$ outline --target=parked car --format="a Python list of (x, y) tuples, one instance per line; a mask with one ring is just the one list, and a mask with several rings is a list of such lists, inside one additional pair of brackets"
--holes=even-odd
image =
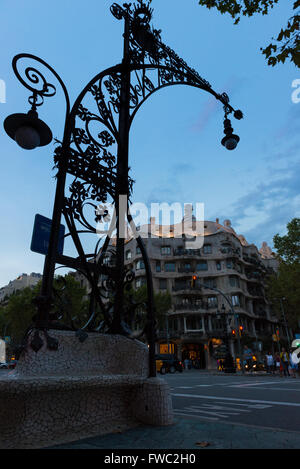
[(162, 374), (168, 373), (182, 372), (184, 367), (183, 366), (182, 362), (174, 355), (170, 354), (159, 354), (157, 355), (156, 356), (156, 370)]
[(0, 364), (0, 369), (8, 369), (9, 367), (8, 363), (4, 362), (3, 362), (1, 363)]

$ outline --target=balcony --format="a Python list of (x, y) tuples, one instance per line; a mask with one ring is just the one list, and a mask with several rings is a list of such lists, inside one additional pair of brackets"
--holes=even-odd
[(184, 284), (177, 284), (172, 287), (172, 291), (176, 292), (181, 291), (186, 291), (190, 293), (194, 293), (197, 292), (198, 294), (202, 292), (202, 290), (201, 286), (199, 286), (195, 285), (192, 289), (190, 281)]
[(174, 256), (185, 256), (190, 257), (201, 256), (201, 254), (200, 249), (174, 249), (174, 253), (173, 251)]
[(202, 302), (198, 304), (187, 302), (189, 303), (180, 303), (174, 304), (174, 310), (177, 311), (199, 311), (204, 309), (207, 310), (208, 308), (208, 304), (204, 302)]
[(227, 247), (223, 247), (219, 249), (222, 254), (226, 254), (231, 256), (232, 257), (240, 257), (240, 250), (239, 248)]
[(194, 272), (196, 271), (192, 268), (192, 265), (190, 268), (182, 266), (179, 266), (177, 270), (177, 272), (182, 273), (192, 274)]

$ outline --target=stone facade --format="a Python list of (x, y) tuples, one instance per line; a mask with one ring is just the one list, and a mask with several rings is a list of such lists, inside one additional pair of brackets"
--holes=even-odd
[[(270, 340), (278, 324), (277, 319), (273, 316), (271, 307), (266, 298), (265, 285), (268, 275), (276, 271), (278, 263), (274, 254), (265, 241), (260, 249), (253, 244), (248, 243), (245, 237), (236, 233), (229, 220), (224, 220), (223, 224), (218, 221), (197, 221), (188, 210), (180, 223), (169, 225), (157, 224), (155, 218), (150, 217), (150, 223), (139, 226), (137, 232), (143, 239), (151, 265), (154, 292), (170, 292), (172, 299), (172, 307), (167, 314), (166, 327), (158, 332), (157, 353), (175, 352), (182, 361), (186, 358), (198, 359), (199, 368), (215, 368), (216, 364), (212, 357), (212, 350), (218, 346), (224, 335), (224, 322), (217, 318), (217, 311), (230, 312), (230, 308), (223, 296), (213, 288), (220, 290), (230, 301), (238, 318), (238, 326), (243, 326), (243, 333), (253, 345), (253, 349), (259, 351), (261, 344)], [(135, 273), (134, 287), (138, 288), (146, 283), (146, 274), (142, 257), (135, 238), (129, 235), (125, 245), (125, 265)], [(227, 332), (237, 327), (237, 321), (228, 316), (227, 325)], [(237, 340), (231, 340), (231, 353), (236, 356), (238, 352)], [(191, 235), (197, 240), (200, 247), (191, 250)], [(280, 337), (285, 337), (286, 331), (280, 326)], [(193, 275), (197, 277), (192, 288)], [(212, 288), (204, 288), (199, 284), (204, 284)]]
[(27, 287), (33, 287), (42, 279), (42, 275), (41, 274), (32, 272), (33, 273), (29, 274), (24, 273), (20, 275), (14, 280), (10, 281), (6, 286), (0, 288), (0, 302), (4, 301), (10, 296), (14, 293)]
[[(222, 225), (217, 218), (216, 222), (208, 221), (197, 222), (193, 217), (191, 225), (194, 237), (202, 238), (203, 244), (201, 248), (191, 249), (190, 239), (186, 237), (180, 223), (166, 227), (155, 223), (153, 217), (148, 225), (142, 225), (138, 232), (143, 238), (151, 264), (155, 292), (169, 292), (172, 297), (173, 308), (168, 312), (167, 327), (159, 332), (159, 339), (156, 352), (167, 352), (166, 344), (181, 358), (199, 359), (201, 368), (215, 368), (216, 364), (210, 353), (224, 335), (224, 321), (217, 319), (217, 311), (225, 310), (229, 314), (230, 309), (223, 296), (214, 289), (215, 287), (228, 297), (238, 318), (238, 325), (243, 326), (243, 332), (258, 350), (260, 342), (270, 339), (279, 322), (273, 317), (271, 307), (266, 298), (265, 289), (265, 282), (269, 274), (277, 270), (277, 260), (265, 242), (260, 250), (253, 244), (249, 244), (243, 235), (238, 235), (231, 225), (230, 220), (225, 220)], [(141, 255), (135, 238), (127, 240), (125, 251), (125, 264), (135, 272), (135, 289), (146, 283), (145, 271)], [(237, 323), (232, 316), (227, 322), (227, 331), (233, 328), (237, 329)], [(231, 349), (233, 356), (237, 354), (237, 341), (232, 340)], [(192, 275), (197, 277), (192, 288)], [(212, 287), (203, 289), (201, 283)], [(285, 330), (280, 330), (281, 336), (285, 336)]]

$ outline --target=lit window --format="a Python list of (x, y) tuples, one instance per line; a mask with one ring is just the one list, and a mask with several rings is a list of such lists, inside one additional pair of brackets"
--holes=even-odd
[(232, 298), (232, 305), (235, 306), (240, 306), (240, 300), (238, 295), (232, 295), (231, 300)]
[(140, 261), (137, 261), (136, 265), (136, 269), (138, 270), (143, 269), (145, 269), (145, 266), (143, 261), (142, 260), (138, 260)]
[(214, 295), (213, 297), (208, 297), (207, 299), (208, 307), (210, 308), (214, 308), (218, 306), (217, 299)]

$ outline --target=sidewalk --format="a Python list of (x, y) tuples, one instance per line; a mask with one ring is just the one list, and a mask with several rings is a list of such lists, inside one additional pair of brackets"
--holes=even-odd
[[(69, 443), (52, 446), (45, 449), (93, 449), (136, 450), (140, 449), (151, 450), (185, 450), (234, 449), (300, 449), (300, 432), (292, 432), (270, 428), (222, 422), (208, 422), (179, 416), (175, 416), (174, 425), (165, 427), (141, 425), (129, 430), (87, 438)], [(214, 370), (202, 370), (200, 375), (247, 376), (251, 377), (266, 376), (275, 377), (264, 372), (248, 372), (243, 375), (241, 371), (231, 374), (224, 374)], [(199, 370), (191, 370), (186, 373), (199, 373)]]
[(45, 449), (117, 449), (121, 450), (140, 449), (185, 449), (194, 450), (223, 449), (300, 449), (300, 433), (281, 431), (275, 429), (223, 423), (210, 423), (202, 422), (191, 419), (176, 417), (174, 425), (166, 427), (146, 426), (139, 426), (121, 433), (116, 433), (88, 438), (74, 442), (50, 447)]

